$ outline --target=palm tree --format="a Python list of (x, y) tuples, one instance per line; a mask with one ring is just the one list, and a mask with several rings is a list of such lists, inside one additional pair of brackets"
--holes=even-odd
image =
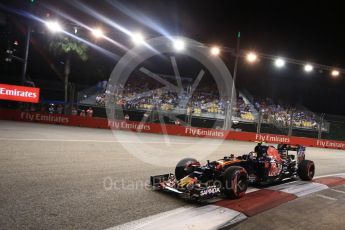
[(52, 51), (57, 55), (64, 55), (65, 57), (64, 81), (64, 93), (65, 93), (64, 97), (65, 107), (64, 105), (65, 111), (64, 109), (65, 114), (67, 113), (68, 93), (68, 89), (69, 77), (71, 69), (71, 60), (72, 56), (75, 56), (85, 62), (88, 58), (87, 51), (87, 46), (84, 44), (78, 41), (65, 36), (61, 36), (63, 37), (56, 37), (52, 40), (51, 41), (49, 45), (49, 49)]

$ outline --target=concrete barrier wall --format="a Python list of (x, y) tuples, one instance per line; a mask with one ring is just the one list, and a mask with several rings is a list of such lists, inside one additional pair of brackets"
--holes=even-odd
[(258, 141), (272, 143), (283, 143), (295, 145), (298, 144), (305, 146), (314, 147), (338, 149), (342, 149), (345, 150), (345, 141), (322, 140), (311, 138), (307, 138), (281, 135), (271, 134), (258, 134), (250, 132), (246, 132), (228, 131), (212, 129), (180, 126), (166, 124), (164, 126), (157, 123), (143, 123), (132, 121), (110, 120), (103, 118), (90, 117), (70, 116), (54, 114), (48, 114), (33, 112), (23, 112), (16, 110), (0, 109), (0, 119), (7, 120), (21, 121), (34, 122), (75, 126), (94, 128), (113, 129), (125, 130), (129, 131), (150, 133), (174, 135), (182, 136), (214, 138), (223, 139), (245, 141)]

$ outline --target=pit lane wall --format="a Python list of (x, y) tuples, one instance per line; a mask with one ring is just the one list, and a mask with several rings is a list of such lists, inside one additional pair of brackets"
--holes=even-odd
[(308, 138), (270, 134), (263, 134), (265, 133), (258, 134), (250, 132), (226, 131), (213, 129), (190, 127), (171, 125), (168, 124), (164, 126), (156, 123), (143, 123), (132, 121), (108, 120), (103, 118), (72, 116), (53, 114), (46, 114), (34, 112), (23, 112), (15, 110), (0, 109), (0, 119), (7, 120), (22, 121), (43, 123), (56, 124), (71, 126), (76, 126), (93, 128), (114, 129), (150, 133), (196, 137), (203, 137), (243, 141), (258, 141), (272, 143), (283, 143), (295, 145), (296, 144), (312, 147), (339, 149), (345, 150), (345, 141), (321, 140), (312, 138)]

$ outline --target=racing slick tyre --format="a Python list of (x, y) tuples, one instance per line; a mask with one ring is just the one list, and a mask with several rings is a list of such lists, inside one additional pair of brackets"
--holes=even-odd
[(297, 172), (299, 177), (303, 180), (312, 180), (313, 176), (314, 178), (315, 170), (315, 165), (313, 161), (307, 160), (303, 160), (299, 163)]
[(236, 199), (241, 197), (244, 196), (248, 186), (248, 176), (247, 172), (243, 167), (235, 166), (231, 166), (225, 170), (224, 177), (224, 192), (227, 197), (232, 199)]
[(179, 180), (188, 175), (193, 171), (193, 165), (197, 165), (199, 166), (200, 164), (196, 159), (192, 158), (183, 158), (185, 159), (180, 160), (177, 164), (175, 168), (175, 176), (177, 180)]

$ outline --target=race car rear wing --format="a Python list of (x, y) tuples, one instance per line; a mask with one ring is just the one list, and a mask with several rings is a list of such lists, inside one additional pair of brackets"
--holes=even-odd
[(299, 145), (294, 146), (292, 145), (283, 144), (279, 144), (277, 148), (279, 152), (288, 151), (286, 152), (292, 151), (296, 151), (297, 155), (297, 159), (299, 163), (300, 162), (305, 159), (305, 155), (306, 147)]
[(294, 146), (296, 145), (281, 144), (278, 144), (277, 149), (281, 151), (282, 150), (293, 151), (297, 151), (297, 152), (301, 151), (305, 151), (306, 148), (304, 146), (298, 145)]

